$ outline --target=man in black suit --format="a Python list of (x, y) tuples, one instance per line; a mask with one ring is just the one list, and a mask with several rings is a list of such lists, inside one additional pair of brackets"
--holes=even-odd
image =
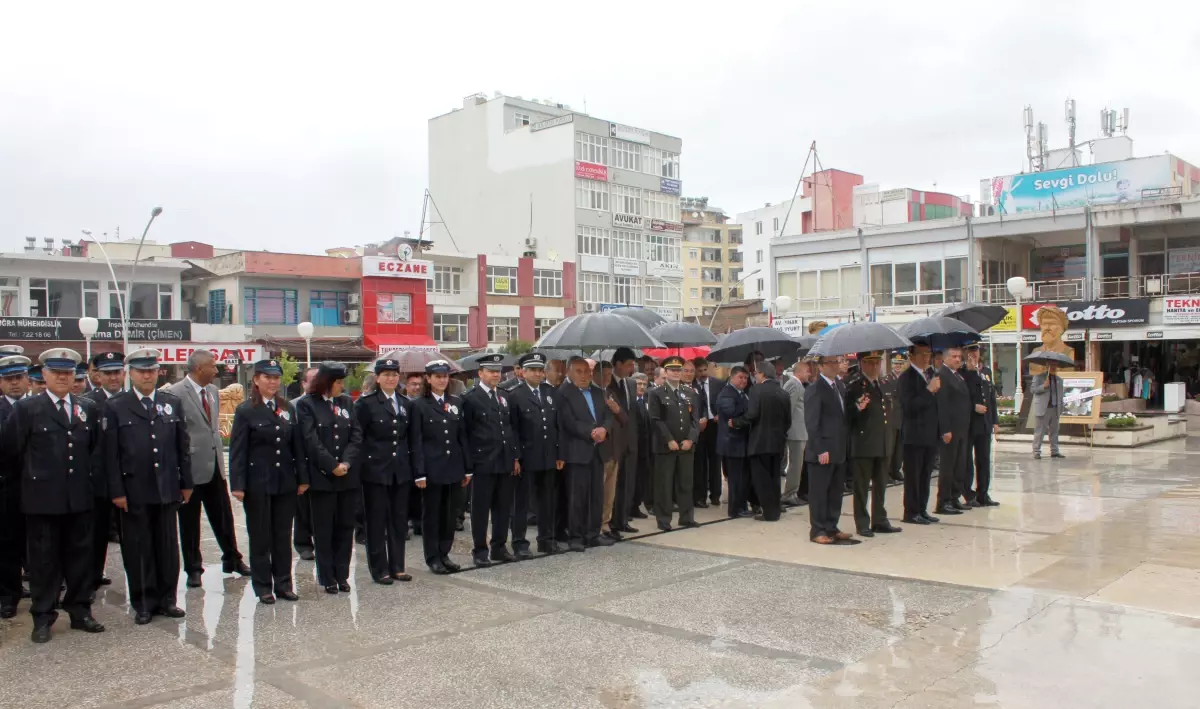
[(898, 394), (904, 413), (904, 424), (902, 429), (904, 465), (904, 521), (913, 524), (930, 524), (939, 521), (927, 513), (930, 491), (930, 479), (939, 441), (939, 422), (936, 395), (942, 384), (930, 365), (931, 351), (927, 344), (915, 344), (910, 349), (909, 367), (899, 376)]
[(619, 409), (613, 414), (621, 429), (620, 437), (616, 435), (618, 424), (614, 423), (614, 439), (619, 438), (624, 452), (617, 456), (617, 474), (612, 491), (612, 504), (608, 505), (610, 491), (606, 488), (605, 507), (601, 526), (607, 526), (609, 537), (620, 541), (622, 533), (637, 533), (637, 529), (630, 525), (629, 519), (637, 473), (640, 439), (639, 418), (633, 410), (636, 404), (636, 386), (632, 377), (636, 364), (636, 359), (631, 349), (623, 347), (617, 349), (612, 358), (612, 380), (607, 384), (606, 392)]
[[(805, 391), (805, 414), (808, 439), (805, 455), (809, 470), (810, 540), (819, 544), (857, 544), (850, 534), (838, 530), (845, 480), (845, 469), (848, 450), (848, 428), (845, 410), (845, 394), (838, 378), (842, 357), (821, 357), (818, 361), (820, 375)], [(868, 403), (860, 399), (855, 405), (864, 408)]]
[(749, 516), (746, 506), (748, 501), (748, 490), (751, 484), (751, 476), (748, 457), (750, 430), (744, 418), (748, 405), (749, 374), (743, 366), (735, 366), (731, 371), (729, 381), (718, 397), (716, 407), (718, 414), (717, 448), (728, 480), (727, 513), (730, 518)]
[(600, 536), (603, 495), (603, 469), (598, 446), (609, 437), (612, 425), (612, 417), (605, 403), (604, 391), (591, 383), (591, 370), (585, 358), (575, 356), (568, 363), (569, 379), (560, 386), (556, 393), (559, 433), (559, 458), (564, 460), (567, 473), (568, 505), (569, 551), (583, 552), (587, 546), (609, 546), (614, 543), (612, 539)]
[(706, 497), (714, 505), (719, 505), (722, 486), (721, 463), (716, 449), (717, 435), (717, 421), (716, 402), (725, 385), (724, 381), (717, 378), (708, 376), (709, 364), (702, 356), (691, 361), (696, 371), (692, 385), (697, 394), (698, 406), (697, 416), (700, 433), (693, 459), (693, 493), (696, 507), (707, 507)]
[(749, 393), (746, 412), (740, 421), (751, 425), (747, 451), (752, 482), (762, 511), (754, 518), (760, 521), (778, 521), (781, 511), (781, 491), (782, 457), (786, 448), (786, 436), (791, 423), (791, 401), (788, 393), (783, 390), (777, 379), (774, 365), (770, 363), (757, 367), (755, 374), (756, 384)]
[(967, 486), (969, 435), (973, 407), (968, 386), (959, 370), (962, 363), (962, 348), (947, 348), (944, 352), (943, 364), (937, 375), (942, 384), (936, 396), (941, 438), (938, 494), (936, 511), (940, 514), (960, 514), (970, 508), (960, 501), (959, 497), (965, 494)]
[[(647, 405), (647, 394), (650, 382), (646, 374), (638, 372), (632, 378), (635, 384), (635, 401), (633, 410), (638, 419), (637, 479), (631, 506), (630, 518), (647, 519), (648, 511), (652, 510), (653, 501), (653, 461), (651, 443), (651, 429)], [(647, 511), (640, 509), (644, 503)]]
[[(25, 518), (21, 511), (21, 462), (8, 455), (0, 457), (0, 618), (15, 618), (17, 605), (24, 593), (21, 581), (21, 567), (26, 546), (25, 535)], [(31, 361), (20, 353), (24, 349), (16, 347), (17, 353), (0, 355), (0, 387), (3, 391), (0, 397), (0, 431), (3, 429), (15, 406), (26, 394), (28, 387), (27, 371)]]
[(971, 489), (971, 472), (969, 468), (965, 480), (965, 490), (968, 500), (967, 504), (972, 507), (995, 506), (999, 504), (989, 497), (991, 470), (991, 442), (998, 425), (997, 405), (994, 385), (989, 375), (980, 367), (980, 351), (978, 345), (966, 348), (967, 365), (964, 374), (970, 393), (973, 408), (969, 433), (968, 456), (974, 460), (975, 488)]

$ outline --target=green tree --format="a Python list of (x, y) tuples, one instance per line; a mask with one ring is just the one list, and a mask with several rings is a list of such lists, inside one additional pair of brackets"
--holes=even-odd
[(358, 365), (348, 366), (348, 373), (344, 383), (344, 390), (347, 395), (354, 391), (361, 391), (363, 380), (371, 365), (367, 363), (363, 363)]
[(505, 347), (505, 353), (515, 356), (519, 356), (530, 352), (533, 348), (533, 343), (531, 342), (519, 339), (509, 340)]
[(288, 354), (287, 350), (281, 350), (278, 359), (282, 372), (281, 383), (281, 389), (295, 381), (301, 366), (298, 361), (294, 359)]

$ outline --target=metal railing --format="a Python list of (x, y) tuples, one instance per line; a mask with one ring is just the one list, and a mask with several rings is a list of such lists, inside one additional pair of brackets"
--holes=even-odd
[[(1032, 298), (1023, 298), (1023, 301), (1034, 302), (1082, 300), (1084, 296), (1085, 278), (1072, 279), (1033, 281), (1028, 284), (1032, 290)], [(1015, 304), (1015, 299), (1009, 291), (1006, 284), (992, 284), (974, 287), (972, 302), (978, 302), (998, 304)]]
[(1108, 277), (1099, 279), (1098, 293), (1100, 298), (1154, 297), (1168, 295), (1200, 294), (1200, 272), (1173, 274), (1151, 274), (1136, 276)]

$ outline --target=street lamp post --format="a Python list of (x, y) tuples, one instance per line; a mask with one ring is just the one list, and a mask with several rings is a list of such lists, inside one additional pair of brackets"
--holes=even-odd
[(86, 348), (85, 361), (90, 362), (91, 356), (91, 340), (98, 329), (98, 321), (95, 317), (85, 316), (78, 319), (78, 328), (86, 341)]
[[(684, 303), (684, 295), (681, 287), (674, 284), (668, 280), (661, 276), (650, 274), (647, 277), (655, 278), (661, 281), (665, 284), (675, 289), (679, 293), (680, 297), (681, 312), (683, 312), (685, 318), (687, 309)], [(697, 312), (696, 315), (698, 324), (701, 313)]]
[(760, 272), (762, 269), (757, 269), (740, 278), (727, 292), (725, 296), (717, 305), (714, 310), (709, 326), (710, 331), (715, 322), (715, 318), (723, 305), (727, 303), (729, 298), (735, 291), (737, 286), (741, 285), (744, 281)]
[(1022, 331), (1022, 322), (1021, 299), (1027, 286), (1027, 280), (1020, 276), (1015, 276), (1007, 280), (1006, 286), (1008, 290), (1015, 298), (1016, 322), (1016, 364), (1014, 398), (1014, 407), (1018, 415), (1021, 410), (1023, 395), (1021, 367)]
[(311, 367), (311, 339), (315, 328), (311, 322), (302, 322), (297, 325), (297, 332), (306, 341), (306, 367)]

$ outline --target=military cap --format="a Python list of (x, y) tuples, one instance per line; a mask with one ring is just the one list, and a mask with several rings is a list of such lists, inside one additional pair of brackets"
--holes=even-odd
[(126, 362), (131, 369), (148, 370), (154, 370), (159, 368), (159, 352), (156, 348), (138, 348), (130, 353), (126, 356)]
[(662, 362), (662, 367), (665, 369), (683, 369), (685, 361), (681, 356), (676, 355), (672, 355), (665, 358)]
[(398, 373), (400, 370), (399, 362), (394, 358), (381, 358), (375, 362), (374, 367), (375, 374), (379, 374), (386, 371), (393, 371)]
[(262, 374), (274, 376), (282, 376), (283, 372), (278, 360), (272, 359), (263, 359), (255, 362), (253, 368), (254, 374)]
[(29, 358), (19, 354), (13, 354), (0, 358), (0, 376), (9, 376), (27, 374), (31, 361)]
[(82, 358), (76, 351), (66, 348), (53, 348), (47, 350), (41, 355), (40, 360), (43, 367), (48, 369), (74, 371), (77, 365), (81, 362)]
[(885, 353), (882, 351), (871, 351), (867, 352), (858, 353), (858, 360), (865, 360), (869, 359), (874, 360), (881, 360), (884, 356)]
[(531, 352), (521, 356), (518, 360), (518, 366), (525, 368), (545, 368), (547, 359), (544, 353), (538, 352)]
[(908, 362), (908, 358), (904, 355), (900, 353), (897, 353), (892, 356), (891, 361), (892, 364), (904, 364)]
[(91, 362), (96, 369), (102, 371), (124, 369), (124, 356), (119, 352), (103, 352), (93, 356)]
[(449, 374), (452, 372), (452, 368), (450, 364), (447, 360), (435, 360), (428, 362), (425, 366), (425, 372), (428, 374)]

